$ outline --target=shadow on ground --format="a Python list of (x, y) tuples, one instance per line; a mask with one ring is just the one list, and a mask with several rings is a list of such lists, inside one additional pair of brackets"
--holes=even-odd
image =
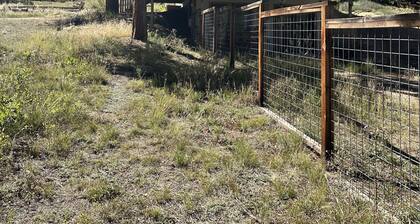
[(250, 68), (242, 67), (235, 69), (230, 69), (227, 60), (217, 58), (211, 55), (204, 53), (202, 57), (198, 57), (179, 47), (170, 46), (166, 44), (155, 43), (153, 40), (146, 44), (139, 42), (120, 41), (110, 40), (106, 46), (97, 46), (96, 50), (105, 61), (109, 72), (115, 75), (123, 75), (129, 77), (139, 77), (150, 80), (153, 85), (157, 87), (166, 87), (170, 89), (180, 85), (186, 85), (198, 91), (217, 91), (223, 89), (235, 90), (250, 86), (252, 82), (252, 71)]

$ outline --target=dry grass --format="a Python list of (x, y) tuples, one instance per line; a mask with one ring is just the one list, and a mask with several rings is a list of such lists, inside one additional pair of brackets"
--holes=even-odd
[[(15, 152), (8, 162), (9, 166), (0, 180), (0, 222), (115, 223), (165, 223), (169, 222), (190, 223), (202, 222), (247, 223), (258, 222), (269, 223), (372, 223), (373, 213), (370, 205), (329, 189), (326, 176), (321, 164), (304, 147), (300, 138), (282, 129), (252, 104), (254, 100), (243, 71), (229, 72), (222, 61), (211, 58), (193, 62), (173, 52), (169, 52), (161, 45), (166, 41), (152, 39), (149, 49), (140, 44), (128, 45), (129, 25), (121, 23), (89, 24), (64, 30), (38, 33), (25, 42), (15, 44), (12, 49), (6, 46), (8, 59), (23, 69), (33, 69), (28, 75), (32, 81), (24, 85), (47, 87), (44, 91), (30, 89), (29, 95), (31, 104), (0, 104), (11, 111), (24, 105), (21, 119), (26, 119), (30, 114), (29, 133), (21, 133), (2, 127), (2, 147)], [(119, 69), (111, 69), (117, 75), (110, 75), (107, 63), (119, 68), (134, 67), (132, 74), (119, 73)], [(21, 74), (11, 67), (1, 71), (11, 77), (9, 84)], [(39, 156), (16, 155), (28, 149), (37, 151)], [(20, 121), (9, 115), (6, 120), (19, 127)], [(33, 105), (39, 107), (38, 114), (28, 113)], [(166, 67), (158, 67), (162, 61)], [(13, 95), (1, 95), (13, 99)]]
[[(358, 1), (354, 1), (353, 12), (354, 15), (361, 16), (372, 16), (370, 17), (379, 16), (386, 16), (400, 14), (411, 13), (415, 13), (416, 10), (413, 8), (404, 8), (382, 4), (371, 0), (356, 0)], [(344, 13), (348, 13), (348, 4), (347, 2), (343, 2), (339, 4), (339, 10)]]

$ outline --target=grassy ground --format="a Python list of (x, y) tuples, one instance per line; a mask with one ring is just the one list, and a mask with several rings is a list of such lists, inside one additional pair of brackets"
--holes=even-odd
[(194, 51), (172, 36), (164, 37), (152, 33), (150, 44), (130, 42), (130, 24), (116, 21), (66, 28), (59, 31), (53, 27), (38, 29), (36, 20), (24, 20), (34, 28), (18, 37), (0, 36), (0, 131), (0, 223), (24, 222), (37, 223), (53, 222), (90, 223), (195, 223), (200, 222), (225, 223), (373, 223), (374, 214), (369, 204), (328, 186), (327, 176), (318, 160), (304, 147), (300, 138), (284, 130), (254, 106), (254, 98), (247, 70), (228, 71), (224, 62)]
[(105, 10), (105, 0), (86, 0), (82, 2), (84, 3), (72, 1), (30, 1), (18, 3), (4, 3), (0, 4), (0, 18), (4, 19), (7, 18), (46, 18), (69, 17), (79, 15), (94, 14), (98, 12), (103, 13)]
[[(412, 8), (404, 8), (386, 5), (370, 0), (356, 0), (358, 1), (354, 1), (353, 10), (353, 14), (357, 16), (386, 16), (399, 14), (414, 13), (416, 12), (416, 10)], [(339, 4), (338, 8), (341, 12), (346, 13), (348, 13), (348, 4), (347, 2), (343, 2)]]

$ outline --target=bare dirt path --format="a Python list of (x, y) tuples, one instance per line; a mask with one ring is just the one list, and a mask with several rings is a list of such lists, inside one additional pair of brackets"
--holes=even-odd
[(128, 83), (131, 79), (127, 77), (122, 75), (113, 75), (109, 81), (110, 93), (106, 103), (102, 110), (100, 111), (100, 115), (101, 119), (105, 120), (111, 123), (115, 127), (123, 134), (126, 135), (127, 130), (130, 126), (127, 121), (119, 118), (118, 114), (124, 109), (123, 106), (127, 105), (129, 101), (137, 96), (139, 94), (133, 94), (133, 92), (128, 89)]
[(54, 29), (54, 24), (62, 18), (56, 17), (31, 17), (27, 18), (0, 18), (0, 40), (7, 41), (16, 41), (25, 37), (37, 31), (52, 29)]

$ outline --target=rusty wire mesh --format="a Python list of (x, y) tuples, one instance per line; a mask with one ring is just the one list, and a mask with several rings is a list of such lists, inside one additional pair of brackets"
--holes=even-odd
[(366, 194), (377, 203), (397, 215), (406, 215), (411, 212), (420, 213), (420, 168), (419, 164), (420, 154), (420, 114), (419, 110), (420, 82), (419, 74), (420, 58), (420, 33), (418, 29), (400, 28), (389, 28), (385, 29), (357, 29), (333, 30), (334, 72), (334, 81), (333, 95), (335, 120), (334, 121), (335, 153), (333, 162), (340, 171), (344, 172), (354, 186)]
[(211, 51), (215, 50), (214, 49), (214, 44), (215, 37), (214, 39), (215, 31), (214, 11), (210, 11), (210, 12), (205, 13), (203, 17), (203, 45), (204, 49)]
[(320, 143), (321, 138), (320, 134), (321, 128), (320, 121), (321, 111), (320, 98), (321, 94), (320, 83), (321, 33), (321, 17), (320, 13), (308, 13), (306, 14), (299, 14), (278, 16), (265, 18), (263, 22), (263, 70), (264, 104), (271, 109), (279, 114), (282, 118), (302, 131), (307, 135)]

